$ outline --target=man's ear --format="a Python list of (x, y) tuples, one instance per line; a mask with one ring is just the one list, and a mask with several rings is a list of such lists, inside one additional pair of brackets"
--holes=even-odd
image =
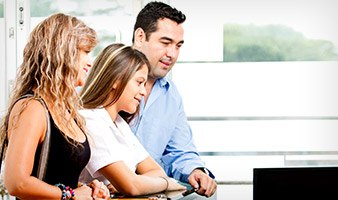
[(141, 48), (142, 44), (146, 39), (146, 36), (144, 30), (141, 28), (137, 28), (134, 33), (134, 46), (138, 48), (137, 49)]

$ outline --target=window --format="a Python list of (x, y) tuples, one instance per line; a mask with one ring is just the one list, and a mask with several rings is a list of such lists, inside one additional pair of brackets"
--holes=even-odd
[(1, 118), (3, 114), (5, 109), (6, 95), (2, 95), (5, 94), (6, 87), (5, 84), (6, 80), (5, 69), (5, 60), (5, 29), (4, 10), (4, 0), (0, 0), (0, 42), (1, 46), (0, 44), (0, 66), (3, 66), (1, 67), (0, 68), (0, 93), (2, 94), (0, 97), (0, 118)]
[(215, 174), (220, 183), (218, 195), (221, 199), (252, 199), (252, 180), (254, 167), (315, 166), (338, 165), (338, 143), (334, 143), (338, 127), (338, 32), (332, 27), (336, 27), (337, 21), (335, 8), (336, 2), (332, 0), (320, 2), (315, 0), (279, 1), (260, 0), (254, 1), (238, 0), (215, 1), (171, 0), (171, 4), (184, 12), (188, 16), (185, 25), (185, 42), (181, 49), (179, 61), (173, 69), (172, 77), (182, 95), (186, 113), (192, 127), (196, 144), (208, 166)]
[(241, 0), (237, 1), (231, 0), (220, 1), (216, 0), (203, 1), (183, 0), (171, 0), (170, 4), (184, 12), (187, 16), (185, 35), (185, 43), (181, 55), (181, 61), (217, 61), (234, 62), (257, 61), (295, 61), (338, 60), (338, 40), (337, 33), (334, 28), (337, 21), (335, 8), (336, 2), (333, 0), (326, 0), (319, 2), (315, 0), (279, 1), (260, 0), (252, 1)]
[[(219, 199), (252, 199), (252, 167), (306, 166), (319, 166), (338, 165), (338, 146), (336, 134), (338, 129), (338, 35), (336, 10), (337, 6), (336, 0), (307, 0), (285, 1), (258, 0), (254, 1), (240, 0), (211, 0), (205, 1), (183, 0), (166, 1), (186, 14), (185, 31), (185, 42), (181, 49), (179, 61), (172, 70), (172, 77), (182, 95), (186, 113), (192, 127), (196, 144), (208, 166), (215, 174), (221, 184), (218, 194)], [(62, 12), (77, 16), (98, 31), (100, 43), (93, 53), (93, 57), (109, 43), (118, 42), (131, 44), (132, 32), (136, 13), (149, 1), (143, 0), (71, 0), (30, 0), (30, 29), (51, 13)], [(5, 29), (3, 6), (5, 0), (0, 0), (0, 28)], [(0, 68), (1, 93), (8, 88), (4, 81), (5, 68)], [(3, 44), (0, 48), (0, 64), (4, 66), (5, 54)], [(0, 32), (0, 43), (4, 43), (6, 30)], [(0, 105), (4, 105), (5, 101), (1, 95)]]
[(115, 42), (122, 42), (126, 44), (131, 44), (132, 32), (135, 11), (140, 5), (139, 1), (135, 0), (102, 0), (98, 1), (84, 0), (76, 0), (72, 1), (60, 0), (55, 1), (49, 0), (44, 0), (42, 3), (41, 0), (31, 0), (31, 26), (32, 28), (45, 17), (53, 13), (60, 12), (76, 16), (80, 18), (97, 31), (100, 42), (96, 48), (94, 49), (93, 56), (97, 55), (99, 51), (109, 44)]

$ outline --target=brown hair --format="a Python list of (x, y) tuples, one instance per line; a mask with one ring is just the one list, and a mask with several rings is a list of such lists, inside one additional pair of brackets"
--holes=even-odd
[[(108, 46), (99, 54), (95, 60), (92, 68), (90, 73), (87, 78), (87, 80), (80, 93), (81, 99), (82, 97), (83, 107), (88, 109), (92, 109), (100, 107), (106, 107), (110, 105), (115, 103), (120, 97), (126, 86), (128, 82), (137, 71), (146, 63), (148, 70), (150, 65), (147, 59), (144, 54), (137, 50), (125, 45), (120, 43), (116, 43)], [(119, 83), (115, 89), (112, 86), (118, 82)], [(112, 98), (108, 98), (112, 94)], [(129, 120), (125, 118), (125, 120)]]

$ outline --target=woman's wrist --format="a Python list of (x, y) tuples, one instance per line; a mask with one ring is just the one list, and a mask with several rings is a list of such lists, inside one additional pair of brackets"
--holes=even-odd
[(56, 186), (60, 189), (62, 193), (61, 196), (61, 200), (76, 200), (75, 193), (73, 189), (68, 186), (64, 186), (66, 185), (59, 183), (54, 186)]
[(164, 179), (166, 183), (166, 187), (165, 187), (164, 191), (168, 190), (169, 186), (169, 181), (166, 177), (160, 176), (160, 178)]

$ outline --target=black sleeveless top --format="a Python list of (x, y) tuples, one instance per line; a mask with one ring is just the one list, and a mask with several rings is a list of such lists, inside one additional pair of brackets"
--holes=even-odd
[[(75, 146), (69, 143), (64, 137), (64, 135), (56, 126), (53, 119), (50, 117), (51, 134), (50, 137), (50, 147), (47, 164), (46, 173), (44, 181), (52, 185), (59, 183), (61, 183), (74, 189), (77, 188), (78, 182), (79, 177), (81, 172), (87, 164), (90, 158), (91, 153), (87, 137), (86, 135), (86, 141)], [(38, 166), (41, 149), (41, 145), (39, 145), (35, 155), (34, 165), (32, 175), (35, 176), (37, 175), (37, 166)], [(71, 142), (75, 141), (73, 139), (68, 137)]]

